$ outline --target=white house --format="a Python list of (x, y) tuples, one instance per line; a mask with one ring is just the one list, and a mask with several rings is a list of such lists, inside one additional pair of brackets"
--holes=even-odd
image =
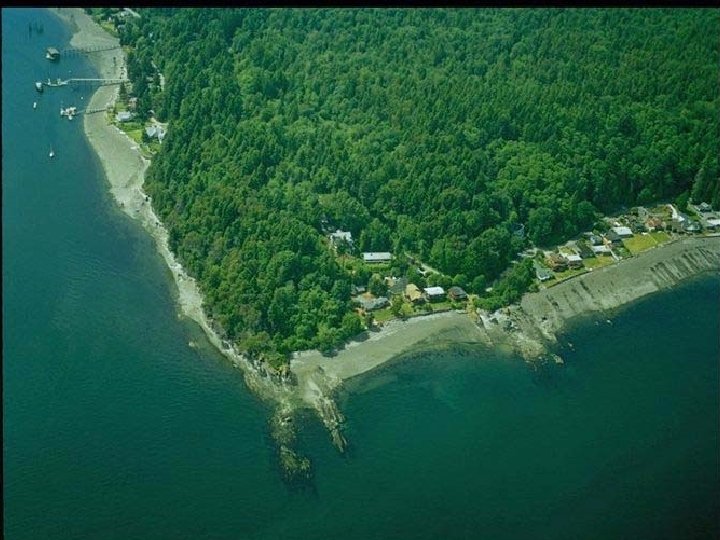
[(127, 111), (123, 111), (116, 114), (116, 121), (121, 122), (127, 122), (133, 119), (133, 115), (131, 112)]
[(428, 287), (424, 289), (425, 295), (429, 301), (434, 301), (443, 299), (445, 296), (445, 291), (442, 287), (437, 286), (433, 287)]
[(351, 232), (347, 232), (337, 229), (335, 232), (330, 234), (330, 241), (334, 247), (341, 241), (345, 241), (350, 245), (352, 245), (352, 236)]
[(392, 254), (389, 252), (363, 252), (363, 261), (366, 263), (384, 263), (392, 261)]
[(630, 228), (626, 226), (616, 226), (612, 227), (612, 229), (616, 234), (622, 238), (628, 238), (633, 236), (633, 234)]
[(165, 137), (166, 133), (165, 129), (161, 126), (157, 125), (153, 125), (145, 127), (145, 134), (149, 139), (156, 138), (161, 142)]

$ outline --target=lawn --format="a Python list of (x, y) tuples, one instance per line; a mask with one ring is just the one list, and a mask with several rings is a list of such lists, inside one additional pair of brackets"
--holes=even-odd
[(656, 239), (650, 233), (646, 234), (638, 234), (630, 238), (623, 239), (624, 246), (633, 254), (641, 252), (656, 246), (658, 243)]
[(612, 257), (606, 256), (608, 257), (602, 256), (586, 259), (584, 259), (584, 265), (588, 268), (598, 268), (613, 264), (614, 261)]
[(658, 244), (661, 244), (666, 242), (670, 240), (670, 237), (666, 232), (662, 231), (656, 231), (654, 232), (648, 233), (655, 239)]
[(390, 307), (386, 307), (372, 312), (374, 320), (378, 323), (384, 323), (394, 318), (390, 311)]
[(558, 283), (575, 276), (585, 273), (587, 270), (584, 268), (577, 269), (569, 269), (562, 272), (557, 272), (553, 274), (556, 280), (554, 283), (550, 282), (546, 282), (548, 287)]

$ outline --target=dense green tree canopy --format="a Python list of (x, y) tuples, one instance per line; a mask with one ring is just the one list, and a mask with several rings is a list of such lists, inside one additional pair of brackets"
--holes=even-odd
[[(408, 251), (479, 291), (503, 272), (519, 246), (510, 232), (515, 224), (525, 224), (528, 238), (541, 246), (563, 239), (593, 224), (596, 211), (672, 198), (687, 191), (693, 199), (720, 204), (718, 185), (720, 19), (718, 10), (484, 9), (226, 9), (145, 9), (142, 19), (129, 21), (121, 39), (135, 48), (129, 60), (130, 77), (146, 106), (171, 123), (169, 134), (148, 173), (147, 189), (170, 232), (171, 247), (200, 282), (212, 314), (233, 339), (282, 352), (310, 346), (331, 347), (358, 329), (355, 319), (348, 318), (351, 276), (341, 267), (322, 239), (322, 220), (352, 232), (361, 249)], [(153, 75), (152, 60), (168, 80), (164, 91), (142, 81)], [(529, 268), (522, 265), (502, 283), (525, 284)], [(504, 302), (514, 296), (506, 287), (495, 296)]]

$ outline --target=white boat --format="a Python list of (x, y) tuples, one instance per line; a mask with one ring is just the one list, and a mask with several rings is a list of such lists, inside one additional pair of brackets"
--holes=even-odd
[(52, 158), (55, 156), (55, 153), (53, 149), (51, 148), (49, 153), (49, 157)]
[(37, 107), (37, 102), (33, 102), (33, 109), (36, 109)]

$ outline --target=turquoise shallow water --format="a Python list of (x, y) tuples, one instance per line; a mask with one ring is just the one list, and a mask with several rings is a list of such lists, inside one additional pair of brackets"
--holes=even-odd
[[(238, 373), (206, 345), (195, 326), (178, 317), (169, 274), (144, 233), (112, 206), (99, 165), (83, 137), (80, 122), (59, 121), (58, 107), (87, 101), (89, 95), (65, 89), (36, 94), (32, 83), (39, 78), (93, 72), (84, 59), (65, 59), (53, 66), (42, 58), (46, 45), (66, 45), (70, 33), (46, 10), (5, 10), (3, 14), (3, 390), (4, 532), (7, 539), (324, 538), (626, 538), (716, 538), (720, 535), (719, 348), (718, 344), (720, 277), (707, 277), (637, 303), (611, 316), (613, 325), (591, 319), (578, 322), (562, 339), (565, 366), (532, 370), (519, 360), (480, 349), (422, 354), (351, 382), (342, 400), (353, 450), (346, 458), (335, 453), (323, 428), (310, 417), (302, 421), (301, 445), (314, 461), (314, 489), (294, 490), (282, 484), (266, 429), (268, 410), (247, 392)], [(44, 23), (44, 35), (30, 37), (26, 28), (29, 21)], [(59, 155), (52, 161), (46, 157), (51, 144)], [(202, 342), (200, 350), (187, 347), (190, 340)]]

